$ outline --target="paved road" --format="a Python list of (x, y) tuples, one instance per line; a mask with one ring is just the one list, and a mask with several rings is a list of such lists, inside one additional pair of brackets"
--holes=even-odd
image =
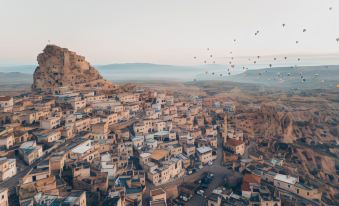
[(193, 198), (185, 205), (192, 206), (203, 206), (207, 205), (207, 201), (206, 196), (207, 198), (213, 191), (213, 190), (220, 186), (224, 185), (224, 180), (226, 176), (232, 176), (237, 177), (241, 174), (239, 174), (222, 166), (223, 162), (223, 150), (222, 143), (223, 145), (223, 140), (220, 136), (218, 138), (217, 159), (215, 160), (214, 165), (205, 167), (203, 169), (207, 170), (202, 172), (209, 172), (214, 174), (214, 177), (208, 188), (205, 191), (204, 195), (205, 197), (203, 197), (199, 195), (194, 195)]

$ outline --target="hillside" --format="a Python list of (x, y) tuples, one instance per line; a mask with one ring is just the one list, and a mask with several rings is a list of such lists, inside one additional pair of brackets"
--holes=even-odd
[(261, 84), (272, 87), (293, 88), (305, 89), (326, 88), (335, 88), (336, 84), (338, 84), (339, 74), (339, 66), (309, 66), (305, 67), (283, 67), (266, 69), (250, 70), (240, 74), (232, 76), (226, 78), (227, 80), (245, 83), (256, 83)]

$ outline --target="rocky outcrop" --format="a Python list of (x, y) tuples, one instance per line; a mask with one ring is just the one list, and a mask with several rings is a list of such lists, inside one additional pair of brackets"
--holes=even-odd
[(68, 50), (68, 49), (59, 47), (55, 45), (47, 45), (41, 54), (38, 55), (37, 60), (39, 65), (34, 72), (32, 89), (38, 91), (48, 92), (55, 93), (60, 93), (60, 91), (71, 90), (71, 91), (76, 90), (80, 91), (83, 90), (113, 90), (117, 88), (117, 86), (106, 80), (100, 75), (98, 71), (87, 62), (83, 56), (78, 55), (74, 52)]

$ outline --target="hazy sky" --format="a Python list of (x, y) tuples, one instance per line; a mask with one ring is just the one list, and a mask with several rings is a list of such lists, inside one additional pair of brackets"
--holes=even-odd
[[(328, 54), (339, 53), (339, 44), (335, 41), (339, 36), (339, 0), (166, 0), (123, 0), (119, 1), (111, 0), (104, 1), (84, 0), (20, 0), (0, 0), (0, 64), (35, 64), (37, 56), (48, 42), (69, 48), (85, 56), (93, 64), (121, 63), (126, 62), (145, 62), (167, 64), (200, 64), (209, 54), (213, 54), (218, 64), (226, 61), (222, 58), (232, 50), (234, 56), (292, 54)], [(253, 35), (257, 30), (261, 31), (258, 36)], [(198, 60), (194, 60), (192, 56), (198, 56)], [(305, 27), (308, 32), (301, 32)], [(237, 43), (233, 43), (233, 39), (237, 39)], [(205, 48), (211, 48), (208, 53)], [(331, 12), (328, 7), (333, 7)], [(286, 27), (282, 28), (284, 22)], [(294, 43), (298, 40), (299, 44)]]

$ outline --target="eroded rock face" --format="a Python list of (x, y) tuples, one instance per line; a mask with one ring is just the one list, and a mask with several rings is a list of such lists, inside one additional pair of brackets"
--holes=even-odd
[(98, 71), (87, 62), (83, 56), (78, 55), (74, 52), (68, 50), (68, 49), (59, 47), (55, 45), (47, 45), (41, 54), (38, 55), (37, 60), (39, 65), (36, 69), (33, 76), (34, 81), (32, 87), (33, 90), (40, 90), (40, 91), (56, 93), (60, 92), (60, 89), (75, 90), (114, 90), (117, 86), (106, 80), (100, 75)]

